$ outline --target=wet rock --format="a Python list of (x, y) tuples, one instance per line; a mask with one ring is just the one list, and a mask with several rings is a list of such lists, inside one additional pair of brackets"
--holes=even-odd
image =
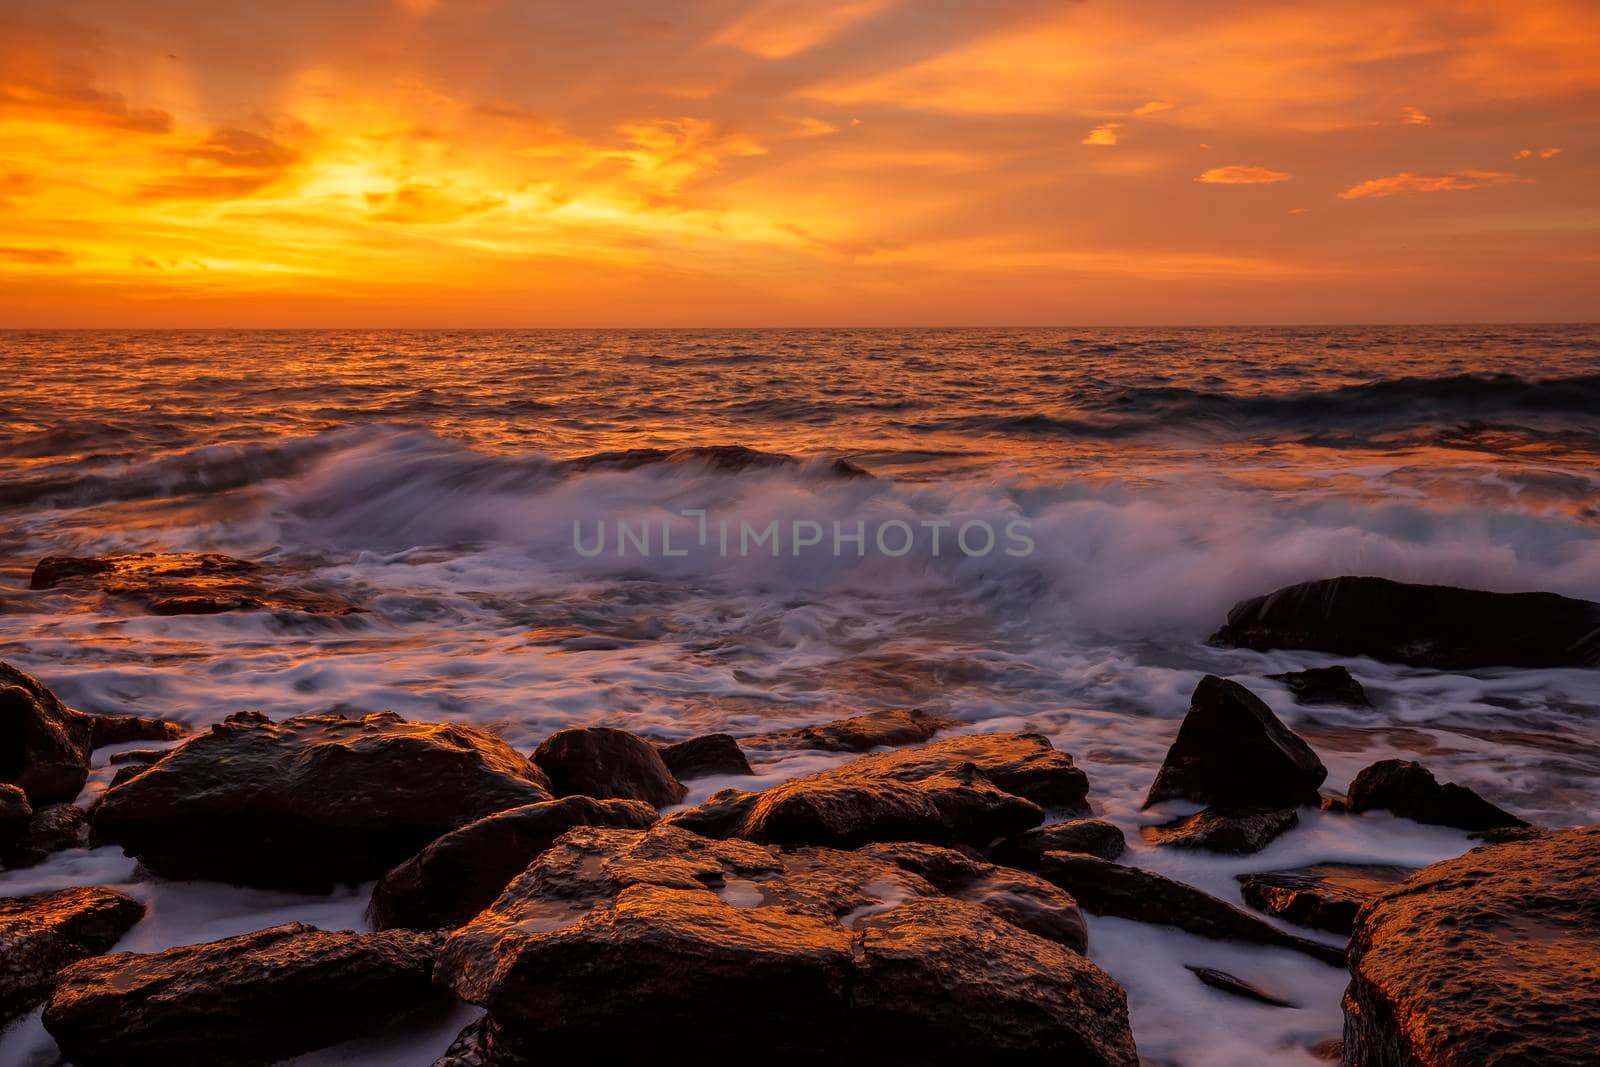
[[(1072, 1063), (1133, 1066), (1137, 1061), (1121, 989), (1084, 956), (1017, 927), (981, 903), (948, 897), (915, 872), (874, 855), (808, 848), (776, 852), (746, 841), (715, 841), (660, 824), (647, 832), (575, 829), (545, 853), (487, 910), (449, 938), (440, 956), (440, 973), (463, 998), (490, 1008), (492, 1036), (538, 1048), (542, 1062), (605, 1048), (609, 1057), (658, 1056), (661, 1049), (693, 1049), (697, 1059), (741, 1057), (760, 1047), (764, 1062), (792, 1063), (818, 1056), (894, 1064), (966, 1061), (1022, 1063), (1053, 1057)], [(906, 852), (901, 859), (941, 870), (960, 861)]]
[(1080, 852), (1115, 861), (1122, 856), (1126, 848), (1126, 837), (1119, 827), (1103, 820), (1086, 818), (1072, 820), (1029, 830), (999, 842), (990, 849), (990, 858), (1001, 864), (1029, 869), (1048, 851)]
[(1533, 668), (1600, 665), (1600, 604), (1547, 593), (1496, 593), (1451, 587), (1407, 584), (1374, 577), (1342, 577), (1302, 583), (1238, 603), (1229, 613), (1227, 622), (1212, 638), (1213, 644), (1259, 650), (1306, 649), (1346, 656), (1362, 656), (1436, 670), (1454, 671), (1497, 666)]
[(1196, 686), (1188, 712), (1143, 803), (1145, 808), (1169, 799), (1185, 799), (1230, 809), (1269, 809), (1319, 804), (1319, 789), (1327, 770), (1305, 741), (1283, 724), (1261, 700), (1240, 684), (1208, 675)]
[(463, 1029), (440, 1058), (431, 1067), (534, 1067), (538, 1062), (537, 1041), (527, 1048), (519, 1047), (502, 1033), (492, 1016), (485, 1015)]
[(1309, 705), (1339, 705), (1361, 708), (1370, 708), (1374, 705), (1361, 685), (1342, 664), (1310, 669), (1301, 671), (1269, 675), (1270, 679), (1284, 683), (1299, 703)]
[(1344, 1062), (1379, 1067), (1419, 1064), (1537, 1064), (1541, 1067), (1577, 1067), (1594, 1063), (1600, 1018), (1600, 826), (1557, 832), (1546, 837), (1478, 848), (1461, 857), (1427, 868), (1379, 896), (1359, 913), (1349, 948), (1351, 980), (1345, 996)]
[[(654, 465), (703, 464), (715, 470), (734, 472), (800, 468), (803, 462), (790, 454), (764, 452), (738, 445), (714, 446), (696, 446), (676, 449), (642, 448), (599, 453), (563, 461), (560, 466), (564, 471), (631, 470)], [(821, 471), (830, 476), (844, 478), (872, 477), (863, 469), (843, 459), (821, 461)]]
[(107, 761), (110, 765), (132, 764), (147, 765), (157, 762), (169, 753), (171, 749), (138, 749), (126, 750), (110, 754)]
[(422, 852), (387, 872), (375, 887), (369, 914), (376, 928), (442, 929), (460, 926), (494, 901), (507, 884), (566, 831), (580, 825), (644, 829), (658, 819), (655, 808), (636, 800), (597, 800), (582, 795), (570, 797), (514, 808), (481, 818), (432, 842)]
[(754, 773), (736, 739), (724, 732), (696, 737), (674, 744), (658, 746), (658, 752), (671, 774), (680, 781), (719, 775), (749, 776)]
[(87, 848), (90, 844), (90, 828), (87, 814), (83, 809), (71, 804), (57, 804), (43, 807), (34, 813), (22, 835), (9, 846), (0, 850), (0, 865), (11, 868), (22, 868), (34, 866), (57, 852), (75, 848)]
[(1036, 872), (1073, 895), (1084, 911), (1178, 928), (1202, 937), (1292, 949), (1337, 966), (1343, 963), (1343, 949), (1291, 935), (1198, 889), (1154, 873), (1078, 853), (1046, 852)]
[(145, 914), (144, 904), (104, 887), (68, 889), (20, 897), (0, 898), (0, 1026), (46, 999), (58, 972), (67, 965), (107, 951)]
[(282, 575), (263, 565), (216, 553), (135, 553), (96, 557), (47, 556), (36, 565), (30, 583), (32, 590), (46, 590), (61, 587), (82, 591), (98, 590), (109, 600), (123, 607), (156, 615), (211, 614), (240, 610), (270, 610), (325, 615), (345, 615), (361, 610), (333, 594), (289, 586)]
[(1294, 1008), (1298, 1005), (1269, 993), (1226, 972), (1204, 966), (1185, 965), (1186, 969), (1193, 973), (1203, 984), (1238, 997), (1275, 1007)]
[(1298, 825), (1298, 813), (1293, 809), (1237, 812), (1208, 808), (1196, 813), (1161, 825), (1141, 827), (1141, 834), (1154, 845), (1198, 849), (1235, 854), (1246, 854), (1259, 852), (1279, 836)]
[(0, 853), (4, 852), (7, 848), (26, 834), (34, 813), (26, 795), (20, 787), (3, 783), (0, 787)]
[(1369, 900), (1415, 873), (1415, 868), (1391, 865), (1334, 863), (1329, 862), (1293, 869), (1237, 875), (1243, 898), (1251, 907), (1299, 925), (1349, 936), (1358, 910)]
[(1348, 792), (1348, 809), (1355, 814), (1371, 810), (1385, 810), (1417, 822), (1480, 831), (1504, 827), (1519, 828), (1529, 826), (1526, 822), (1485, 800), (1469, 788), (1452, 783), (1440, 784), (1426, 768), (1414, 761), (1384, 760), (1367, 767), (1357, 775)]
[(557, 796), (583, 795), (598, 799), (630, 799), (643, 801), (659, 808), (681, 802), (687, 791), (669, 769), (654, 746), (641, 738), (621, 730), (599, 727), (565, 729), (544, 739), (531, 758), (548, 776)]
[(446, 1002), (432, 980), (436, 937), (407, 931), (366, 934), (321, 931), (300, 923), (291, 923), (236, 937), (149, 954), (119, 953), (78, 962), (62, 972), (44, 1014), (44, 1023), (66, 1058), (83, 1067), (101, 1065), (199, 1063), (218, 1065), (264, 1064), (380, 1031), (417, 1013), (440, 1007)]
[(141, 716), (96, 714), (89, 716), (92, 748), (137, 742), (178, 740), (187, 735), (188, 730), (179, 723)]
[(746, 744), (771, 749), (811, 749), (845, 752), (864, 752), (874, 748), (900, 746), (928, 741), (939, 732), (960, 725), (957, 721), (933, 715), (917, 709), (895, 708), (777, 733), (759, 735), (746, 739)]
[(469, 726), (409, 722), (390, 712), (351, 718), (335, 715), (302, 715), (275, 723), (260, 713), (241, 713), (186, 742), (140, 774), (107, 791), (93, 816), (95, 830), (157, 873), (170, 878), (207, 878), (249, 885), (324, 891), (339, 883), (373, 879), (444, 834), (495, 812), (552, 799), (542, 773), (499, 738)]

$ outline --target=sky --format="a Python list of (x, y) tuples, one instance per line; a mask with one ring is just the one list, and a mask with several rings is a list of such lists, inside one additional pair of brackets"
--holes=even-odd
[(537, 2), (533, 0), (140, 0), (0, 0), (0, 326), (307, 327), (950, 325), (1565, 321), (1600, 320), (1600, 4), (1587, 0), (1194, 3), (1190, 0), (761, 0)]

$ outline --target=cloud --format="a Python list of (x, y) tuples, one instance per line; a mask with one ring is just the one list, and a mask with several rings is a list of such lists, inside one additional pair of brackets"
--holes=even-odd
[(1174, 105), (1170, 103), (1158, 100), (1152, 100), (1134, 109), (1133, 114), (1141, 117), (1172, 110)]
[(1096, 146), (1112, 146), (1118, 144), (1118, 136), (1117, 131), (1123, 127), (1123, 123), (1106, 123), (1094, 128), (1082, 139), (1081, 144)]
[(1422, 126), (1429, 126), (1433, 123), (1431, 117), (1421, 110), (1413, 106), (1404, 106), (1402, 110), (1402, 122), (1407, 125)]
[(1194, 180), (1202, 183), (1230, 185), (1253, 184), (1271, 184), (1292, 180), (1293, 175), (1263, 167), (1248, 165), (1230, 165), (1207, 169)]
[(1530, 180), (1509, 173), (1477, 170), (1463, 170), (1445, 174), (1429, 175), (1406, 172), (1358, 183), (1338, 194), (1340, 199), (1382, 198), (1404, 193), (1426, 193), (1470, 190), (1494, 185), (1526, 182)]
[(447, 188), (417, 183), (404, 183), (390, 190), (364, 193), (372, 220), (410, 224), (444, 224), (456, 222), (505, 205), (505, 197), (491, 195), (461, 195)]
[(805, 51), (825, 42), (849, 27), (889, 8), (895, 0), (768, 0), (728, 25), (712, 39), (714, 43), (723, 44), (768, 59), (781, 59)]
[(1539, 150), (1529, 149), (1522, 149), (1515, 155), (1514, 159), (1523, 160), (1537, 158), (1542, 160), (1553, 158), (1561, 154), (1561, 149), (1556, 146)]
[(181, 173), (158, 176), (141, 184), (134, 194), (137, 199), (150, 201), (229, 200), (250, 196), (268, 187), (285, 175), (300, 159), (299, 152), (259, 134), (236, 128), (222, 128), (195, 142), (167, 147), (164, 151), (164, 158), (179, 165)]
[(39, 248), (8, 246), (0, 246), (0, 261), (13, 262), (34, 265), (64, 265), (73, 262), (73, 256), (65, 250), (51, 247)]

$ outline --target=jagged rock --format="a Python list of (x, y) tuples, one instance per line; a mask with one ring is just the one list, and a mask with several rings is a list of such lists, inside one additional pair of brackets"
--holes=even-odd
[(44, 1001), (59, 970), (73, 962), (108, 951), (145, 913), (144, 904), (104, 887), (68, 889), (20, 897), (0, 898), (0, 1026)]
[(1237, 812), (1208, 808), (1197, 813), (1163, 824), (1141, 828), (1141, 835), (1155, 845), (1199, 849), (1236, 854), (1258, 853), (1279, 836), (1298, 825), (1298, 813), (1293, 809)]
[(132, 764), (145, 765), (153, 764), (166, 756), (172, 750), (164, 749), (138, 749), (126, 750), (110, 754), (107, 761), (110, 765)]
[(1440, 784), (1426, 768), (1414, 761), (1384, 760), (1367, 767), (1357, 775), (1348, 792), (1348, 809), (1355, 814), (1371, 810), (1385, 810), (1417, 822), (1476, 831), (1528, 827), (1526, 822), (1485, 800), (1469, 788), (1452, 783)]
[(1122, 830), (1112, 823), (1097, 819), (1083, 818), (1031, 829), (997, 843), (990, 850), (990, 858), (1001, 864), (1029, 869), (1048, 851), (1082, 852), (1112, 861), (1119, 859), (1126, 850), (1126, 839)]
[(8, 784), (0, 784), (0, 853), (25, 836), (34, 813), (26, 795), (21, 788)]
[(961, 725), (959, 722), (914, 709), (895, 708), (781, 732), (754, 736), (746, 739), (746, 743), (758, 747), (774, 749), (811, 749), (845, 752), (864, 752), (874, 748), (899, 746), (929, 741), (937, 732)]
[(680, 781), (717, 775), (749, 776), (754, 773), (736, 739), (726, 733), (716, 733), (697, 737), (673, 744), (658, 746), (658, 752), (671, 774)]
[(981, 847), (1040, 823), (1044, 807), (1086, 813), (1087, 776), (1040, 734), (996, 734), (963, 735), (921, 747), (864, 756), (838, 767), (784, 782), (760, 794), (724, 789), (699, 806), (667, 817), (669, 822), (712, 837), (739, 837), (776, 844), (823, 844), (845, 848), (876, 841), (919, 841), (935, 844), (965, 844)]
[(1260, 699), (1240, 684), (1208, 675), (1197, 685), (1187, 713), (1143, 804), (1145, 808), (1169, 799), (1184, 799), (1231, 809), (1269, 809), (1319, 804), (1318, 788), (1328, 772), (1305, 741), (1284, 725)]
[(1322, 863), (1294, 869), (1236, 875), (1244, 900), (1252, 907), (1296, 924), (1348, 936), (1360, 907), (1380, 893), (1415, 873), (1415, 868), (1391, 865), (1334, 863)]
[(8, 847), (0, 849), (0, 865), (12, 868), (23, 868), (36, 865), (54, 853), (68, 849), (90, 847), (90, 828), (87, 814), (83, 809), (71, 804), (47, 805), (35, 811), (23, 834)]
[(500, 1034), (500, 1029), (492, 1017), (486, 1014), (463, 1029), (440, 1058), (431, 1067), (534, 1067), (538, 1063), (536, 1050), (518, 1049), (515, 1044)]
[(1342, 664), (1293, 672), (1268, 675), (1270, 679), (1284, 683), (1299, 703), (1310, 705), (1327, 704), (1364, 708), (1370, 708), (1374, 705), (1361, 685)]
[(1225, 972), (1213, 968), (1191, 965), (1185, 965), (1203, 984), (1241, 998), (1251, 1000), (1274, 1007), (1296, 1008), (1298, 1005), (1269, 993), (1254, 985)]
[(98, 589), (112, 602), (154, 615), (211, 614), (237, 610), (267, 610), (338, 616), (361, 610), (340, 598), (324, 592), (289, 587), (270, 567), (217, 553), (145, 553), (94, 557), (47, 556), (36, 565), (29, 585), (36, 591), (64, 586), (76, 590)]
[(1211, 638), (1214, 644), (1265, 651), (1273, 649), (1306, 649), (1346, 656), (1362, 656), (1436, 670), (1454, 671), (1497, 666), (1533, 668), (1600, 665), (1600, 604), (1542, 592), (1510, 594), (1395, 582), (1378, 577), (1344, 577), (1301, 583), (1234, 605), (1226, 624)]
[(1358, 915), (1349, 950), (1351, 981), (1345, 996), (1344, 1062), (1372, 1067), (1411, 1065), (1526, 1064), (1542, 1067), (1576, 1067), (1593, 1064), (1600, 1025), (1600, 827), (1589, 826), (1533, 839), (1477, 848), (1459, 858), (1431, 866), (1374, 899)]
[[(496, 1045), (513, 1042), (549, 1061), (605, 1048), (609, 1058), (658, 1057), (661, 1049), (689, 1049), (706, 1061), (739, 1056), (758, 1046), (764, 1062), (797, 1063), (815, 1056), (893, 1064), (944, 1062), (1027, 1063), (1042, 1060), (1133, 1067), (1137, 1062), (1121, 989), (1084, 956), (1017, 927), (982, 904), (949, 897), (910, 869), (869, 854), (803, 847), (779, 853), (743, 840), (713, 841), (664, 824), (643, 832), (585, 828), (571, 831), (521, 875), (491, 907), (450, 937), (440, 955), (440, 971), (461, 997), (489, 1008)], [(899, 858), (941, 870), (961, 862), (902, 850)]]
[(601, 727), (565, 729), (545, 739), (531, 758), (548, 776), (557, 796), (583, 795), (598, 799), (630, 799), (644, 801), (658, 808), (682, 802), (687, 791), (669, 769), (655, 747), (643, 739), (624, 731)]
[[(675, 449), (641, 448), (592, 454), (564, 461), (559, 465), (564, 471), (631, 470), (650, 465), (696, 463), (703, 464), (717, 470), (736, 472), (802, 467), (802, 461), (789, 454), (764, 452), (738, 445), (718, 445), (714, 446), (694, 446)], [(821, 473), (838, 478), (855, 478), (872, 477), (864, 469), (844, 459), (821, 460)]]
[(337, 715), (305, 715), (275, 723), (260, 713), (240, 713), (174, 749), (164, 759), (106, 792), (92, 817), (100, 838), (116, 842), (155, 872), (171, 878), (207, 878), (250, 885), (324, 891), (339, 883), (373, 879), (442, 835), (494, 812), (551, 799), (543, 774), (498, 737), (462, 725), (411, 723), (390, 712), (350, 719)]
[(366, 934), (321, 931), (300, 923), (291, 923), (235, 937), (148, 954), (119, 953), (86, 960), (63, 970), (44, 1014), (44, 1023), (66, 1058), (82, 1066), (188, 1063), (251, 1065), (268, 1063), (372, 1033), (447, 1002), (432, 980), (436, 936), (405, 931)]
[(112, 715), (97, 714), (89, 716), (91, 731), (91, 747), (96, 749), (104, 746), (149, 741), (172, 741), (181, 739), (188, 734), (187, 728), (178, 723), (159, 719), (128, 715)]
[(644, 802), (632, 800), (597, 800), (582, 795), (513, 808), (490, 815), (442, 836), (413, 857), (387, 872), (375, 887), (369, 912), (375, 928), (444, 929), (461, 925), (489, 905), (510, 882), (568, 829), (582, 825), (644, 829), (657, 820), (656, 810)]
[(1343, 964), (1343, 949), (1291, 935), (1196, 888), (1141, 869), (1124, 866), (1081, 853), (1049, 852), (1042, 858), (1036, 873), (1071, 893), (1086, 912), (1175, 927), (1203, 937), (1293, 949), (1334, 965)]

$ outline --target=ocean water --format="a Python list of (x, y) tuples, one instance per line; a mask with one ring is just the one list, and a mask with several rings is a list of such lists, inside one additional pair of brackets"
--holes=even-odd
[[(1382, 817), (1304, 816), (1300, 827), (1251, 858), (1199, 856), (1143, 847), (1136, 828), (1187, 809), (1136, 810), (1200, 676), (1215, 672), (1248, 684), (1319, 750), (1336, 790), (1376, 758), (1410, 757), (1535, 821), (1564, 826), (1600, 818), (1600, 672), (1492, 670), (1447, 674), (1349, 659), (1378, 709), (1300, 708), (1269, 674), (1334, 661), (1323, 654), (1222, 651), (1204, 643), (1236, 600), (1300, 580), (1351, 573), (1600, 599), (1600, 326), (1255, 329), (611, 331), (0, 332), (0, 657), (34, 673), (77, 707), (168, 716), (199, 727), (235, 711), (381, 710), (488, 725), (525, 750), (566, 724), (607, 724), (662, 738), (765, 731), (890, 706), (917, 706), (958, 718), (972, 730), (1037, 728), (1088, 770), (1095, 810), (1129, 830), (1131, 859), (1238, 901), (1233, 874), (1334, 858), (1424, 864), (1467, 850), (1465, 835)], [(1318, 1063), (1308, 1048), (1338, 1035), (1343, 974), (1292, 954), (1214, 943), (1135, 923), (1091, 919), (1091, 955), (1127, 987), (1141, 1053), (1158, 1064)], [(41, 555), (145, 550), (214, 550), (265, 560), (366, 610), (334, 619), (251, 613), (163, 618), (118, 612), (62, 591), (28, 592), (28, 574)], [(309, 899), (211, 885), (133, 884), (153, 910), (122, 947), (148, 949), (223, 936), (295, 917), (333, 927), (360, 927), (363, 894)], [(133, 861), (105, 848), (0, 875), (0, 894), (132, 878)], [(583, 460), (613, 450), (728, 444), (797, 456), (803, 464), (739, 469), (693, 460), (630, 467)], [(305, 1062), (431, 1062), (470, 1012)], [(1181, 964), (1212, 965), (1287, 995), (1295, 1010), (1255, 1006), (1199, 985)], [(916, 537), (903, 555), (831, 540), (832, 536), (902, 522)], [(50, 1048), (35, 1015), (0, 1039), (0, 1063), (22, 1063)], [(803, 752), (757, 767), (766, 782), (828, 765), (841, 757)], [(966, 523), (999, 532), (996, 550), (969, 555), (951, 540)], [(781, 550), (738, 551), (738, 531), (778, 522)], [(651, 552), (618, 549), (617, 523), (652, 532)], [(1006, 553), (1008, 523), (1028, 532), (1030, 551)], [(873, 477), (835, 477), (832, 459), (847, 459)], [(791, 533), (813, 523), (821, 540), (796, 550)], [(604, 552), (587, 554), (603, 521), (611, 535)], [(729, 782), (697, 781), (691, 802)]]

